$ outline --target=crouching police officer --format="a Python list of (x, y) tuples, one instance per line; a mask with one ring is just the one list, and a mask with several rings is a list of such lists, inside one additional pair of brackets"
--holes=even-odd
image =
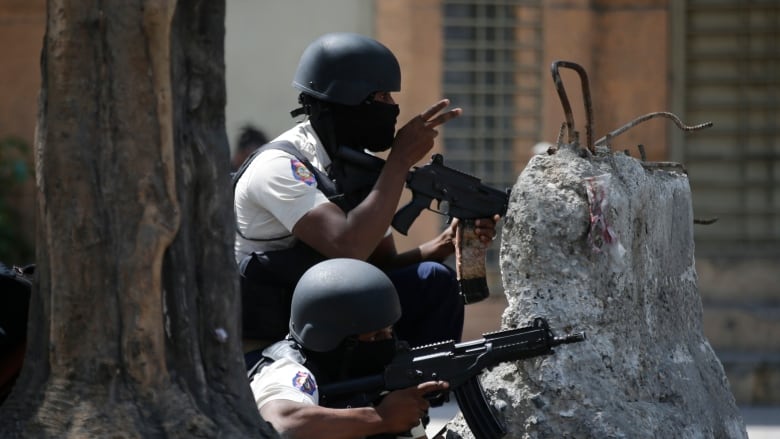
[(391, 326), (401, 317), (401, 309), (394, 285), (382, 271), (369, 263), (354, 259), (337, 258), (322, 262), (307, 270), (297, 285), (293, 294), (288, 338), (263, 350), (264, 358), (250, 370), (250, 385), (260, 413), (284, 437), (314, 439), (359, 438), (388, 433), (417, 438), (427, 437), (421, 421), (430, 405), (423, 395), (445, 391), (449, 387), (447, 382), (426, 382), (415, 387), (389, 392), (374, 407), (330, 408), (321, 406), (318, 385), (381, 373), (394, 356), (398, 345)]
[[(372, 38), (352, 33), (337, 32), (320, 36), (303, 51), (292, 84), (299, 92), (300, 108), (293, 112), (306, 118), (264, 146), (236, 173), (234, 204), (236, 216), (235, 257), (240, 268), (242, 291), (242, 327), (246, 353), (261, 348), (286, 335), (290, 309), (290, 295), (303, 272), (317, 262), (333, 258), (352, 258), (367, 261), (385, 271), (398, 291), (403, 315), (394, 327), (398, 335), (414, 347), (442, 340), (461, 340), (465, 310), (455, 271), (441, 263), (455, 253), (456, 220), (442, 232), (413, 249), (398, 251), (390, 227), (411, 167), (430, 154), (439, 127), (462, 114), (460, 108), (447, 109), (450, 101), (443, 99), (417, 115), (396, 132), (396, 120), (400, 110), (392, 94), (401, 90), (401, 67), (391, 50)], [(495, 217), (476, 220), (476, 233), (486, 245), (495, 237)], [(385, 162), (377, 168), (368, 154), (389, 151)], [(247, 357), (248, 366), (256, 361), (253, 351)]]

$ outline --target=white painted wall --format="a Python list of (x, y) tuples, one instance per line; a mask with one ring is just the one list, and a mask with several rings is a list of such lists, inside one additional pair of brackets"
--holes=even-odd
[(226, 117), (227, 134), (233, 150), (242, 125), (249, 123), (256, 125), (272, 138), (292, 126), (293, 120), (288, 113), (297, 107), (297, 91), (290, 86), (300, 55), (308, 44), (322, 34), (337, 31), (347, 31), (370, 35), (374, 32), (374, 2), (366, 0), (226, 0), (226, 34), (225, 51), (227, 96)]

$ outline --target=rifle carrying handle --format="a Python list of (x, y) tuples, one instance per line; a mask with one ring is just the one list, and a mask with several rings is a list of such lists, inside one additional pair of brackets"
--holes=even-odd
[(456, 271), (462, 296), (466, 304), (476, 303), (485, 299), (490, 295), (487, 283), (485, 261), (488, 244), (481, 242), (476, 232), (475, 220), (461, 220), (459, 221), (456, 239)]

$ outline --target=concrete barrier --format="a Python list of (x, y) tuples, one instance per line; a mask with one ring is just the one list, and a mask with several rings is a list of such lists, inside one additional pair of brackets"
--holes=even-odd
[[(663, 437), (704, 438), (714, 437), (747, 438), (746, 429), (722, 366), (702, 331), (702, 303), (698, 292), (693, 247), (693, 218), (688, 178), (680, 169), (645, 166), (638, 159), (604, 150), (587, 157), (566, 146), (553, 155), (534, 156), (514, 185), (501, 239), (501, 270), (508, 306), (502, 317), (502, 328), (524, 325), (537, 316), (546, 318), (555, 332), (587, 331), (588, 341), (562, 347), (553, 356), (523, 362), (503, 364), (482, 375), (484, 388), (513, 438), (594, 437), (654, 438)], [(449, 424), (450, 437), (474, 437), (460, 417)]]

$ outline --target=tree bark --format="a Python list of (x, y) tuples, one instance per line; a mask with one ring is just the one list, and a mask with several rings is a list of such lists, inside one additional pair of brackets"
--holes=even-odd
[(240, 344), (239, 297), (232, 247), (234, 228), (228, 145), (224, 124), (225, 89), (224, 76), (224, 0), (141, 0), (111, 3), (50, 0), (47, 5), (47, 26), (41, 63), (42, 76), (36, 144), (38, 207), (36, 279), (31, 306), (27, 356), (19, 381), (0, 412), (0, 429), (5, 437), (162, 437), (277, 437), (257, 413), (245, 376)]

